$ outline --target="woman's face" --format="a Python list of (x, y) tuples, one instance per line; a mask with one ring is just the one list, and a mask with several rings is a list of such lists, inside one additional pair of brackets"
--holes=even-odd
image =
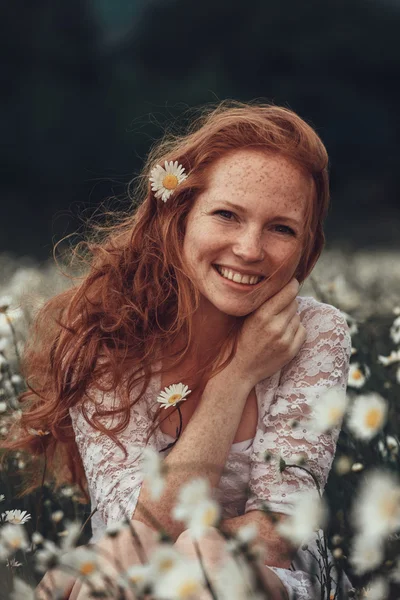
[[(183, 250), (183, 258), (194, 282), (201, 294), (201, 308), (208, 315), (218, 312), (238, 317), (250, 314), (285, 286), (294, 275), (302, 252), (302, 235), (305, 208), (311, 200), (314, 190), (312, 178), (285, 157), (252, 149), (238, 149), (222, 157), (209, 168), (207, 189), (197, 197), (187, 219)], [(234, 273), (262, 276), (262, 280), (255, 284), (229, 280), (230, 272)], [(279, 271), (268, 279), (278, 267)]]

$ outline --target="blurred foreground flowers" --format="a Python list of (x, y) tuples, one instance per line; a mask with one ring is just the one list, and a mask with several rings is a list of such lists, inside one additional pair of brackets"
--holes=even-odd
[[(341, 309), (348, 323), (352, 337), (352, 357), (346, 398), (340, 397), (331, 389), (324, 400), (314, 407), (307, 424), (319, 431), (326, 431), (343, 422), (335, 459), (324, 496), (299, 497), (290, 519), (277, 525), (280, 534), (307, 548), (307, 538), (322, 526), (324, 534), (319, 543), (320, 556), (315, 557), (316, 571), (324, 582), (321, 598), (339, 600), (340, 596), (332, 590), (332, 565), (326, 556), (329, 547), (336, 570), (345, 569), (355, 587), (354, 597), (379, 599), (400, 597), (400, 483), (398, 477), (400, 462), (399, 444), (400, 352), (400, 262), (397, 256), (383, 253), (374, 255), (360, 253), (352, 258), (337, 251), (324, 254), (301, 291), (302, 296), (312, 295)], [(57, 494), (45, 486), (42, 492), (16, 501), (17, 491), (32, 458), (17, 451), (0, 476), (0, 578), (13, 599), (34, 597), (33, 590), (46, 570), (53, 569), (73, 573), (88, 585), (94, 597), (117, 597), (192, 598), (206, 586), (212, 597), (236, 599), (269, 597), (267, 586), (263, 587), (257, 574), (264, 558), (262, 546), (258, 544), (256, 527), (241, 528), (233, 537), (225, 535), (227, 561), (211, 579), (201, 562), (183, 555), (162, 536), (157, 547), (146, 560), (121, 571), (84, 544), (90, 537), (89, 525), (82, 526), (90, 510), (79, 503), (77, 490), (68, 485)], [(0, 283), (0, 440), (20, 413), (18, 397), (26, 388), (18, 367), (27, 331), (37, 308), (50, 296), (68, 287), (69, 282), (51, 267), (22, 266), (5, 256), (1, 258), (3, 279)], [(205, 480), (195, 479), (183, 487), (174, 510), (174, 518), (181, 521), (198, 547), (210, 527), (219, 528), (220, 509)], [(143, 462), (144, 475), (150, 479), (156, 497), (163, 488), (163, 467), (158, 455), (147, 449)], [(306, 456), (293, 457), (290, 464), (278, 456), (268, 456), (265, 460), (275, 460), (278, 478), (285, 468), (307, 468)], [(106, 536), (111, 539), (130, 534), (130, 523), (126, 522), (108, 529)], [(39, 437), (47, 435), (48, 431), (37, 428), (33, 433)], [(265, 505), (266, 519), (270, 513)]]

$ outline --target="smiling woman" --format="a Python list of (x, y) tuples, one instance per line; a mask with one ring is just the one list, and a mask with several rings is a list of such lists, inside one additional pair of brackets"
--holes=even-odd
[[(183, 523), (172, 517), (181, 486), (197, 475), (203, 477), (221, 502), (221, 527), (231, 533), (239, 531), (242, 525), (256, 524), (267, 552), (262, 573), (271, 588), (271, 597), (316, 598), (309, 555), (279, 533), (264, 510), (281, 522), (292, 515), (298, 493), (312, 489), (313, 481), (303, 470), (289, 469), (279, 474), (277, 466), (301, 454), (323, 490), (334, 455), (339, 428), (319, 436), (305, 423), (313, 400), (334, 387), (345, 395), (351, 345), (347, 325), (341, 313), (332, 306), (298, 296), (299, 287), (317, 262), (324, 244), (323, 222), (329, 205), (327, 153), (315, 131), (291, 110), (266, 104), (230, 102), (204, 109), (185, 134), (168, 136), (151, 150), (137, 188), (138, 209), (108, 225), (87, 242), (87, 273), (73, 288), (51, 299), (39, 312), (22, 362), (30, 389), (22, 396), (23, 416), (8, 440), (7, 448), (26, 447), (35, 455), (46, 452), (49, 468), (58, 483), (77, 482), (92, 504), (92, 543), (103, 547), (110, 543), (103, 536), (106, 526), (128, 515), (141, 533), (144, 547), (151, 550), (154, 542), (153, 517), (189, 555), (194, 552)], [(156, 501), (140, 467), (140, 456), (147, 446), (164, 458), (166, 476), (161, 501)], [(204, 541), (205, 562), (223, 554), (214, 529)], [(39, 427), (51, 431), (42, 441), (28, 432)], [(123, 557), (135, 562), (125, 537)], [(294, 430), (293, 421), (304, 425)], [(318, 552), (312, 539), (308, 545)]]

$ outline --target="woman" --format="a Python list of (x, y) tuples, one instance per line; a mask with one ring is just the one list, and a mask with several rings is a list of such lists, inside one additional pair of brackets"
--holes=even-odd
[[(312, 402), (334, 386), (345, 394), (351, 345), (348, 328), (342, 314), (332, 306), (298, 296), (299, 286), (313, 269), (324, 245), (323, 223), (329, 200), (326, 150), (314, 130), (290, 110), (268, 105), (227, 102), (203, 114), (186, 135), (169, 137), (153, 149), (143, 170), (142, 200), (135, 213), (108, 228), (103, 240), (90, 244), (89, 271), (80, 284), (49, 301), (37, 318), (38, 345), (33, 339), (25, 355), (25, 374), (33, 389), (25, 398), (35, 399), (22, 418), (22, 426), (52, 430), (44, 439), (27, 435), (22, 441), (37, 454), (44, 448), (59, 481), (71, 480), (88, 490), (95, 513), (92, 519), (93, 542), (106, 547), (108, 542), (102, 538), (106, 525), (130, 514), (148, 548), (155, 542), (149, 511), (188, 553), (194, 552), (183, 525), (170, 517), (180, 486), (195, 476), (204, 476), (219, 494), (225, 530), (233, 532), (246, 523), (256, 522), (269, 556), (263, 573), (276, 598), (287, 597), (310, 598), (310, 582), (303, 570), (289, 570), (292, 558), (306, 552), (292, 547), (279, 535), (261, 510), (266, 502), (279, 521), (290, 515), (296, 492), (313, 488), (312, 478), (300, 469), (287, 469), (278, 476), (275, 461), (265, 462), (266, 451), (289, 462), (294, 455), (303, 454), (323, 490), (333, 458), (339, 429), (320, 435), (303, 426)], [(148, 444), (163, 454), (168, 467), (165, 490), (160, 501), (155, 502), (141, 476), (137, 448)], [(171, 404), (165, 411), (157, 400), (161, 391), (180, 382), (192, 391), (184, 399), (168, 397)], [(203, 543), (209, 561), (219, 542), (215, 530)], [(49, 330), (49, 311), (61, 321)], [(70, 597), (86, 597), (78, 584)]]

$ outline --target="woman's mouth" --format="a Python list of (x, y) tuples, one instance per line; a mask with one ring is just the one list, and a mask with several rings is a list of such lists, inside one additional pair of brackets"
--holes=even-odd
[(233, 286), (236, 289), (249, 289), (258, 287), (261, 282), (266, 278), (262, 276), (242, 275), (238, 273), (215, 264), (212, 264), (214, 269), (220, 277), (220, 278), (224, 280), (226, 284)]

